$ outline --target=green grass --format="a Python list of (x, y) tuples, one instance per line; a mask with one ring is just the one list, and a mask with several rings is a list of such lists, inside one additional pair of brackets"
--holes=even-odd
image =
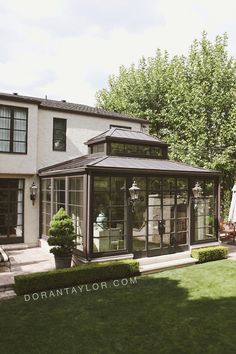
[(11, 354), (50, 354), (97, 354), (129, 353), (210, 354), (225, 354), (236, 353), (236, 261), (222, 260), (164, 272), (138, 278), (135, 285), (123, 286), (90, 292), (85, 292), (80, 295), (72, 295), (35, 301), (24, 302), (22, 297), (11, 300), (0, 302), (0, 347), (2, 353)]

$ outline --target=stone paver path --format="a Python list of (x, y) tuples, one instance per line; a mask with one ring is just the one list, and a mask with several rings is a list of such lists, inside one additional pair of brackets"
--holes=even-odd
[(0, 299), (5, 298), (11, 298), (14, 294), (13, 290), (14, 278), (15, 275), (32, 273), (51, 270), (55, 269), (54, 256), (49, 253), (49, 248), (44, 246), (45, 247), (39, 247), (17, 250), (8, 250), (8, 254), (10, 258), (11, 264), (11, 271), (5, 267), (0, 270)]

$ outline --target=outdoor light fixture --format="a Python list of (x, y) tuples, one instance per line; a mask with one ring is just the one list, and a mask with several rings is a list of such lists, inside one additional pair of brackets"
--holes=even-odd
[(134, 212), (134, 210), (137, 200), (138, 202), (139, 197), (139, 193), (140, 189), (137, 185), (135, 181), (133, 181), (132, 187), (129, 188), (130, 198), (130, 203), (132, 207), (132, 212)]
[(195, 187), (192, 188), (194, 198), (196, 199), (201, 197), (202, 195), (202, 189), (199, 183), (197, 182), (196, 181)]
[(33, 206), (34, 205), (34, 201), (35, 202), (38, 190), (38, 188), (35, 184), (34, 181), (30, 187), (30, 198), (32, 202)]

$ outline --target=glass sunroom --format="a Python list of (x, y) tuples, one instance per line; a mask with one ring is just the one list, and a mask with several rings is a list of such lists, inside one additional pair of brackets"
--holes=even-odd
[[(112, 128), (106, 132), (88, 141), (88, 155), (80, 157), (40, 170), (39, 174), (41, 178), (41, 233), (43, 237), (48, 235), (49, 223), (54, 213), (62, 206), (73, 219), (77, 236), (77, 254), (80, 259), (86, 261), (103, 257), (124, 257), (128, 255), (136, 258), (154, 256), (184, 251), (195, 245), (214, 243), (218, 241), (219, 201), (219, 193), (220, 173), (216, 171), (195, 167), (168, 159), (168, 145), (158, 139), (144, 133), (118, 128)], [(137, 186), (135, 198), (131, 192), (133, 186)]]

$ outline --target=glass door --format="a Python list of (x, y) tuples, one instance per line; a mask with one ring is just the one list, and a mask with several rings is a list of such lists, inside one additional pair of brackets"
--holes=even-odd
[(17, 243), (23, 242), (23, 203), (24, 185), (24, 181), (21, 179), (0, 179), (0, 244)]
[(164, 254), (173, 253), (184, 250), (188, 248), (188, 227), (189, 223), (188, 206), (188, 180), (183, 178), (159, 177), (134, 177), (135, 181), (140, 189), (140, 198), (135, 208), (133, 215), (133, 228), (132, 230), (133, 250), (135, 257), (148, 256), (152, 256)]

